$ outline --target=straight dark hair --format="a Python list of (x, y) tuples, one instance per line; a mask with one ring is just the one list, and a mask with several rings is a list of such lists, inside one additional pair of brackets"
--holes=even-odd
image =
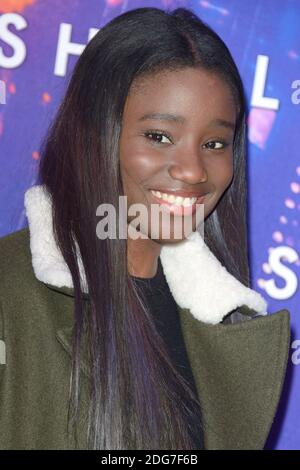
[[(82, 339), (87, 338), (91, 373), (87, 447), (94, 449), (196, 449), (189, 418), (196, 414), (197, 399), (173, 365), (166, 348), (154, 324), (146, 303), (128, 272), (126, 240), (98, 239), (96, 233), (96, 209), (100, 203), (111, 203), (118, 209), (118, 196), (124, 194), (120, 175), (119, 144), (124, 106), (128, 94), (137, 79), (163, 71), (170, 71), (190, 67), (197, 67), (222, 77), (228, 84), (236, 102), (237, 116), (233, 150), (234, 174), (232, 182), (205, 223), (205, 239), (209, 247), (230, 273), (249, 287), (246, 229), (245, 130), (245, 101), (241, 78), (229, 50), (217, 34), (190, 10), (183, 8), (167, 11), (156, 8), (138, 8), (118, 16), (100, 30), (85, 48), (74, 69), (67, 91), (42, 147), (42, 155), (39, 171), (39, 182), (46, 186), (52, 199), (53, 215), (53, 228), (56, 241), (70, 270), (74, 286), (74, 305), (73, 356), (70, 389), (68, 423), (76, 425), (80, 403), (80, 355)], [(80, 252), (88, 287), (88, 299), (83, 296), (78, 260), (77, 243)], [(201, 422), (200, 413), (194, 421)]]

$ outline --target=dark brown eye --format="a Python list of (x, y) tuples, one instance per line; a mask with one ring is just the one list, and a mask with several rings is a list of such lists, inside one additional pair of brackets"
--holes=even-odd
[(223, 149), (228, 145), (226, 142), (222, 141), (211, 141), (205, 144), (206, 147), (212, 150), (216, 150)]
[[(146, 132), (144, 135), (151, 140), (156, 143), (160, 143), (162, 144), (167, 143), (171, 143), (170, 140), (170, 139), (166, 134), (159, 132)], [(163, 142), (162, 140), (164, 137), (168, 139), (170, 141), (168, 142)]]

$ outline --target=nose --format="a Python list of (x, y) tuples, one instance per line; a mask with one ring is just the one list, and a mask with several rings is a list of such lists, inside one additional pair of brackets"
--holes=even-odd
[(173, 179), (179, 180), (191, 184), (196, 184), (200, 182), (206, 182), (208, 178), (207, 171), (205, 167), (204, 163), (199, 152), (189, 152), (178, 158), (171, 163), (168, 170), (170, 175)]

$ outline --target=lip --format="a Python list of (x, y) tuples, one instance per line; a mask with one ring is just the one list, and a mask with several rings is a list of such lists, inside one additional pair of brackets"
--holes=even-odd
[[(196, 211), (199, 204), (203, 204), (205, 197), (207, 193), (200, 195), (196, 193), (191, 193), (176, 191), (169, 192), (169, 194), (172, 194), (184, 197), (197, 197), (195, 203), (189, 206), (183, 206), (174, 204), (157, 197), (149, 190), (150, 193), (153, 200), (161, 206), (168, 212), (175, 215), (182, 216), (189, 216), (193, 215)], [(160, 191), (155, 189), (151, 191)], [(188, 195), (183, 196), (183, 193)], [(167, 193), (167, 191), (162, 191)]]
[(176, 190), (157, 188), (151, 188), (148, 190), (153, 191), (158, 191), (162, 193), (170, 194), (171, 195), (183, 197), (187, 197), (191, 198), (194, 197), (201, 198), (207, 194), (209, 192), (193, 191)]

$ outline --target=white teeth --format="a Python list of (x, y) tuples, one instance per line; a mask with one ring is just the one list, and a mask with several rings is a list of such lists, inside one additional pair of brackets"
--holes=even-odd
[(185, 199), (185, 198), (178, 196), (177, 196), (175, 200), (175, 204), (178, 205), (182, 205)]
[(198, 197), (187, 198), (189, 197), (184, 198), (180, 196), (176, 197), (172, 194), (161, 193), (160, 191), (155, 191), (151, 190), (152, 193), (157, 197), (164, 200), (164, 201), (177, 205), (181, 205), (185, 207), (192, 205), (196, 202), (197, 198)]
[(197, 198), (192, 198), (192, 202), (190, 198), (185, 198), (183, 202), (183, 206), (186, 206), (184, 207), (194, 204), (195, 201), (196, 203)]

